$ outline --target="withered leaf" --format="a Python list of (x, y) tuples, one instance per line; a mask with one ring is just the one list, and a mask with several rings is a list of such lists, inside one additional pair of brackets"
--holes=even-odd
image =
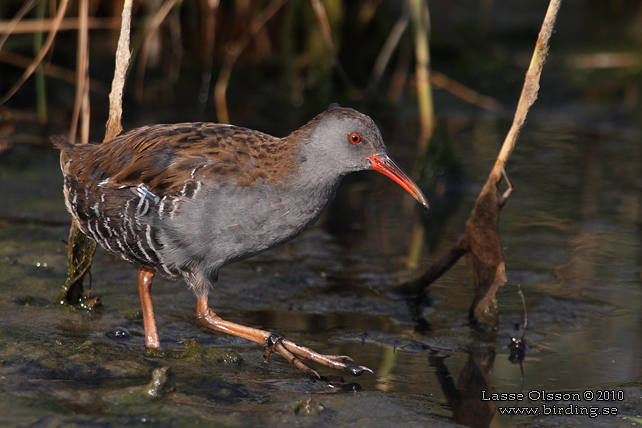
[(496, 293), (507, 280), (504, 259), (498, 232), (499, 212), (512, 187), (499, 199), (498, 194), (498, 182), (497, 175), (491, 173), (478, 198), (470, 217), (466, 223), (466, 236), (468, 244), (468, 257), (467, 264), (475, 292), (475, 297), (469, 314), (480, 322), (493, 326), (497, 326), (499, 322), (497, 306)]

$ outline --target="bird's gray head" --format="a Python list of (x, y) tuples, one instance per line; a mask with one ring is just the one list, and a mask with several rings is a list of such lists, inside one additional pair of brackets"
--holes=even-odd
[(301, 129), (308, 134), (303, 154), (306, 157), (312, 157), (312, 164), (323, 170), (317, 172), (330, 176), (340, 177), (354, 171), (373, 169), (384, 174), (394, 180), (410, 193), (424, 206), (428, 207), (427, 200), (419, 188), (405, 172), (392, 160), (388, 154), (380, 132), (373, 120), (368, 116), (349, 108), (332, 108), (317, 116)]

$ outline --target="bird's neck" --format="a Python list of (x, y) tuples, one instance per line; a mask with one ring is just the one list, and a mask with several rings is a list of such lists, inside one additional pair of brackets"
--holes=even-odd
[(322, 137), (316, 128), (315, 120), (313, 120), (285, 138), (296, 143), (300, 171), (299, 176), (313, 185), (336, 187), (342, 178), (349, 171), (343, 171), (343, 169), (336, 159), (336, 154), (332, 152), (331, 146), (322, 141)]
[(320, 155), (306, 138), (299, 138), (297, 150), (298, 155), (296, 172), (288, 178), (286, 186), (288, 190), (287, 194), (296, 199), (296, 205), (300, 207), (305, 207), (306, 214), (313, 219), (318, 218), (329, 201), (333, 199), (336, 190), (342, 178), (342, 174), (335, 173), (327, 164), (327, 160)]

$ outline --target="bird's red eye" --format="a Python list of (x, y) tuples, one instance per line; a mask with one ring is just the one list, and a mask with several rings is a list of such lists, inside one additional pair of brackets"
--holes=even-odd
[(349, 138), (350, 141), (355, 144), (360, 142), (361, 140), (361, 139), (360, 135), (356, 133), (352, 133)]

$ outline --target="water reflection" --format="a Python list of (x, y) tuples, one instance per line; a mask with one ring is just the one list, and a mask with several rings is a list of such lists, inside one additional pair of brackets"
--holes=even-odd
[(482, 400), (482, 390), (487, 396), (495, 391), (492, 385), (491, 380), (496, 353), (494, 349), (479, 349), (468, 353), (468, 360), (460, 372), (456, 384), (446, 364), (448, 356), (437, 354), (432, 354), (428, 357), (429, 365), (434, 368), (437, 379), (449, 406), (452, 410), (452, 417), (456, 422), (470, 427), (479, 428), (489, 427), (495, 413), (496, 407), (494, 401)]

